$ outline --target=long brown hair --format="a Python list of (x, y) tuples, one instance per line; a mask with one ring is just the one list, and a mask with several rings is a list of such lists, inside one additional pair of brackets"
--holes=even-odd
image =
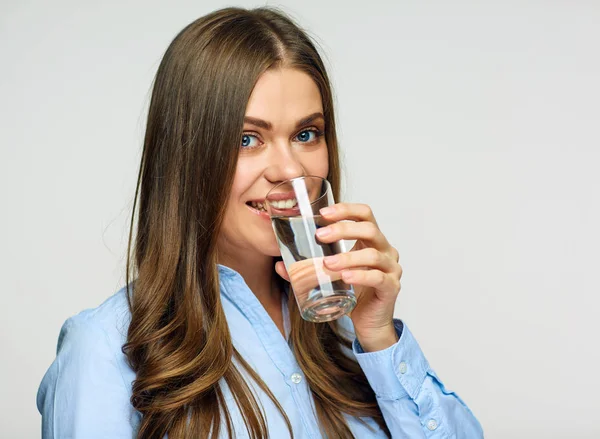
[[(324, 111), (329, 159), (329, 181), (338, 200), (340, 189), (340, 172), (331, 87), (321, 58), (307, 34), (284, 13), (274, 8), (263, 7), (258, 9), (225, 8), (201, 17), (183, 29), (170, 44), (159, 66), (154, 82), (132, 214), (127, 255), (126, 279), (131, 321), (123, 351), (136, 374), (130, 402), (142, 415), (137, 438), (162, 438), (167, 432), (171, 439), (218, 437), (222, 420), (231, 438), (234, 427), (220, 386), (224, 381), (231, 390), (252, 439), (268, 438), (268, 426), (260, 406), (233, 361), (237, 362), (270, 397), (283, 415), (293, 438), (291, 425), (281, 406), (262, 380), (234, 348), (221, 302), (216, 257), (216, 243), (236, 167), (246, 105), (258, 77), (269, 68), (288, 67), (299, 69), (311, 76), (320, 89)], [(343, 352), (342, 346), (350, 348), (350, 341), (342, 337), (335, 323), (317, 324), (303, 321), (294, 300), (290, 300), (291, 345), (311, 388), (322, 433), (330, 439), (353, 437), (343, 414), (360, 418), (371, 417), (387, 432), (373, 392), (358, 364)], [(133, 246), (134, 227), (138, 224)]]

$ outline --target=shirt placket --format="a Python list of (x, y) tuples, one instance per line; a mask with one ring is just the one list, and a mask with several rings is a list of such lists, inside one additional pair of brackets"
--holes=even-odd
[[(300, 367), (297, 362), (290, 347), (271, 318), (247, 285), (241, 276), (236, 272), (234, 276), (228, 275), (221, 279), (225, 292), (252, 325), (270, 359), (282, 375), (282, 378), (289, 390), (295, 403), (298, 408), (303, 426), (308, 437), (317, 439), (321, 438), (312, 402), (312, 394)], [(287, 306), (283, 306), (283, 312), (288, 313)], [(284, 319), (290, 318), (284, 314)]]

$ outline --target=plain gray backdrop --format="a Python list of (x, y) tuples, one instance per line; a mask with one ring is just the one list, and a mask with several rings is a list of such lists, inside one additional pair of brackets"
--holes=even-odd
[[(316, 37), (326, 59), (336, 95), (340, 142), (345, 158), (346, 200), (371, 204), (383, 232), (399, 251), (404, 272), (396, 314), (410, 326), (434, 369), (467, 403), (482, 423), (487, 438), (600, 438), (598, 410), (600, 251), (600, 1), (406, 1), (331, 2), (308, 0), (278, 3)], [(133, 199), (151, 82), (165, 49), (179, 30), (198, 17), (223, 6), (258, 6), (262, 3), (209, 1), (14, 1), (0, 2), (1, 265), (2, 297), (0, 383), (1, 438), (32, 438), (40, 436), (40, 417), (34, 404), (39, 381), (54, 358), (59, 327), (67, 317), (97, 305), (123, 285), (128, 221)]]

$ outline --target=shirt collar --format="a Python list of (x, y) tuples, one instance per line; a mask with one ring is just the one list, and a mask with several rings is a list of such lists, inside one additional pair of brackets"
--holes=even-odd
[[(216, 264), (217, 266), (218, 272), (221, 279), (225, 278), (233, 282), (237, 282), (245, 284), (245, 281), (241, 274), (235, 270), (225, 265), (220, 264)], [(289, 298), (289, 283), (284, 281), (284, 286), (283, 291), (286, 297)], [(226, 288), (224, 292), (222, 287), (222, 293), (229, 297), (227, 290)]]
[[(263, 320), (268, 316), (262, 305), (248, 286), (240, 273), (229, 267), (221, 264), (217, 264), (220, 279), (220, 288), (221, 294), (234, 304), (250, 321)], [(289, 336), (290, 330), (290, 325), (288, 309), (289, 291), (289, 282), (284, 282), (282, 301), (282, 308), (284, 324), (284, 331), (286, 334), (286, 340)]]

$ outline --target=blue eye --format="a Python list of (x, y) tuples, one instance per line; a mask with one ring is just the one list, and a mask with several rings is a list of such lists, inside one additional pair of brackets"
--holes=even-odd
[[(258, 140), (256, 136), (249, 134), (244, 134), (242, 137), (242, 142), (241, 144), (242, 148), (253, 148), (257, 146), (256, 141)], [(255, 139), (255, 143), (253, 145), (251, 139)]]
[(301, 132), (296, 136), (299, 141), (303, 143), (310, 143), (315, 141), (320, 134), (321, 133), (314, 131), (316, 130), (305, 130)]
[[(317, 129), (311, 128), (302, 131), (294, 137), (294, 141), (306, 144), (316, 144), (319, 140), (319, 138), (323, 136), (323, 132)], [(256, 134), (244, 133), (241, 140), (241, 148), (248, 150), (254, 149), (260, 147), (262, 143)]]

